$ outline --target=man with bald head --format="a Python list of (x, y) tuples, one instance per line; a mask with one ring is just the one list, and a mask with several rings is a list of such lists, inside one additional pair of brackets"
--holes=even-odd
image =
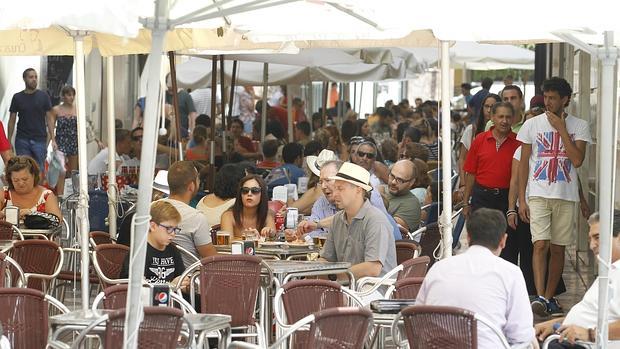
[(413, 162), (407, 159), (404, 159), (397, 162), (393, 165), (389, 174), (387, 186), (383, 190), (382, 194), (388, 204), (387, 210), (389, 214), (393, 216), (397, 223), (410, 231), (416, 230), (418, 228), (420, 221), (421, 208), (420, 203), (416, 197), (410, 192), (411, 186), (414, 180), (415, 170), (415, 166)]

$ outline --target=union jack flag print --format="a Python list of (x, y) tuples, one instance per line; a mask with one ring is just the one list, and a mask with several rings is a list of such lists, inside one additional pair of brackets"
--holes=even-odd
[(549, 131), (551, 132), (538, 133), (536, 142), (538, 158), (535, 165), (533, 177), (535, 181), (547, 181), (549, 184), (559, 182), (557, 181), (570, 183), (572, 179), (570, 174), (572, 166), (571, 162), (568, 158), (565, 148), (560, 136), (559, 132)]

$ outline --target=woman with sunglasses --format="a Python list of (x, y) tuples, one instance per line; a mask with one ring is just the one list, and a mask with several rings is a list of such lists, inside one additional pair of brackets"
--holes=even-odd
[[(147, 237), (147, 245), (144, 274), (145, 279), (150, 283), (154, 284), (171, 283), (176, 285), (179, 277), (184, 273), (185, 267), (179, 250), (175, 248), (172, 242), (176, 234), (180, 232), (178, 225), (181, 220), (181, 216), (177, 209), (170, 203), (166, 201), (156, 201), (151, 204), (150, 210), (151, 220), (149, 224), (149, 231)], [(125, 257), (119, 277), (122, 278), (128, 278), (129, 272), (129, 262), (130, 258), (129, 254)], [(189, 284), (188, 279), (183, 282), (183, 288)]]
[(235, 238), (241, 239), (244, 231), (250, 231), (263, 236), (273, 235), (275, 232), (275, 223), (273, 214), (268, 210), (268, 202), (267, 187), (262, 177), (258, 175), (250, 174), (245, 177), (240, 181), (235, 202), (232, 208), (223, 213), (221, 219), (221, 230), (232, 233)]

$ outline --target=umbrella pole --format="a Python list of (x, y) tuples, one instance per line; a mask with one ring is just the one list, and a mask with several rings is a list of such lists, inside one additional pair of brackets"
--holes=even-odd
[(107, 115), (108, 147), (108, 198), (109, 205), (108, 224), (110, 236), (116, 237), (117, 233), (116, 224), (117, 197), (116, 170), (116, 142), (115, 133), (114, 100), (114, 56), (110, 56), (106, 58), (106, 97)]
[(449, 47), (449, 42), (442, 40), (441, 45), (441, 116), (442, 152), (441, 156), (442, 168), (443, 204), (442, 223), (441, 227), (443, 244), (442, 254), (442, 258), (447, 258), (452, 256), (452, 199), (451, 176), (452, 172), (451, 163), (451, 130), (450, 97), (450, 70)]
[(323, 85), (323, 96), (322, 115), (322, 126), (326, 126), (327, 122), (327, 115), (326, 113), (327, 105), (329, 82), (324, 82)]
[(263, 68), (263, 88), (262, 99), (261, 122), (261, 142), (264, 141), (266, 134), (267, 110), (268, 75), (268, 63), (264, 63)]
[[(226, 148), (226, 129), (227, 131), (226, 122), (226, 101), (225, 84), (224, 55), (219, 55), (220, 65), (220, 76), (221, 98), (221, 111), (222, 127), (223, 149), (223, 153)], [(232, 96), (234, 92), (233, 88), (231, 86), (231, 94), (229, 110), (229, 116), (232, 112), (232, 103), (233, 99)], [(234, 149), (234, 145), (232, 145), (231, 149)], [(225, 153), (224, 156), (229, 157)]]
[(291, 94), (292, 88), (291, 90), (291, 85), (287, 85), (287, 111), (288, 123), (287, 121), (288, 127), (288, 137), (289, 143), (290, 143), (294, 142), (293, 121), (292, 98)]
[(181, 135), (181, 129), (180, 118), (181, 116), (179, 110), (178, 89), (176, 75), (175, 55), (174, 51), (169, 51), (168, 55), (170, 67), (170, 76), (172, 85), (173, 93), (172, 92), (175, 121), (175, 126), (176, 130), (175, 134), (178, 145), (178, 158), (176, 155), (174, 159), (183, 160), (183, 147)]
[(143, 145), (141, 151), (141, 170), (139, 176), (139, 191), (136, 209), (132, 224), (134, 231), (132, 236), (128, 293), (127, 297), (124, 338), (124, 348), (137, 348), (137, 343), (139, 325), (143, 316), (141, 297), (141, 291), (144, 274), (146, 251), (146, 240), (150, 217), (150, 205), (152, 197), (152, 187), (155, 164), (155, 151), (157, 143), (158, 125), (157, 121), (159, 98), (160, 93), (166, 93), (160, 89), (160, 79), (162, 59), (167, 23), (161, 19), (168, 19), (168, 1), (157, 0), (153, 18), (147, 20), (147, 27), (152, 28), (152, 43), (150, 55), (152, 59), (148, 67), (148, 72), (146, 102), (144, 117), (144, 130)]
[[(217, 56), (213, 55), (212, 58), (211, 83), (211, 145), (210, 149), (211, 155), (210, 167), (211, 167), (210, 175), (209, 191), (212, 192), (214, 188), (215, 182), (215, 143), (216, 111), (217, 95), (216, 97), (217, 89)], [(222, 152), (222, 156), (226, 156), (227, 149), (223, 147)], [(226, 144), (224, 139), (223, 141), (222, 146)]]
[(611, 264), (611, 239), (613, 230), (615, 177), (617, 146), (616, 137), (616, 116), (614, 110), (616, 94), (615, 88), (616, 64), (618, 57), (618, 49), (613, 46), (613, 32), (605, 32), (605, 46), (599, 49), (598, 54), (602, 67), (600, 75), (601, 79), (600, 112), (599, 124), (600, 130), (600, 139), (597, 163), (600, 167), (600, 178), (598, 194), (599, 210), (600, 244), (598, 270), (599, 287), (598, 292), (598, 310), (596, 348), (606, 348), (608, 339), (609, 293), (609, 268)]
[[(229, 104), (228, 115), (228, 119), (232, 119), (232, 112), (234, 101), (235, 94), (235, 90), (237, 86), (237, 68), (238, 62), (236, 59), (233, 63), (232, 73), (231, 80), (231, 84), (230, 88), (231, 88), (229, 96)], [(224, 74), (222, 74), (222, 79), (224, 78)], [(223, 60), (222, 62), (222, 68), (223, 66)]]
[(87, 171), (88, 163), (86, 146), (87, 142), (85, 103), (84, 52), (83, 40), (85, 33), (76, 32), (72, 34), (74, 39), (75, 51), (75, 71), (76, 93), (78, 129), (78, 146), (79, 178), (79, 198), (77, 210), (78, 227), (81, 245), (81, 288), (82, 310), (89, 310), (89, 265), (90, 261), (89, 256), (89, 231), (88, 208), (89, 203), (88, 192), (88, 175)]

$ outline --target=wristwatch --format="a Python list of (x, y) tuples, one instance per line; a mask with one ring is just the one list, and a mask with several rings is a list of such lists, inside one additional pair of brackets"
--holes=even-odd
[(311, 220), (316, 224), (316, 228), (322, 230), (322, 228), (320, 224), (320, 220), (316, 219)]

